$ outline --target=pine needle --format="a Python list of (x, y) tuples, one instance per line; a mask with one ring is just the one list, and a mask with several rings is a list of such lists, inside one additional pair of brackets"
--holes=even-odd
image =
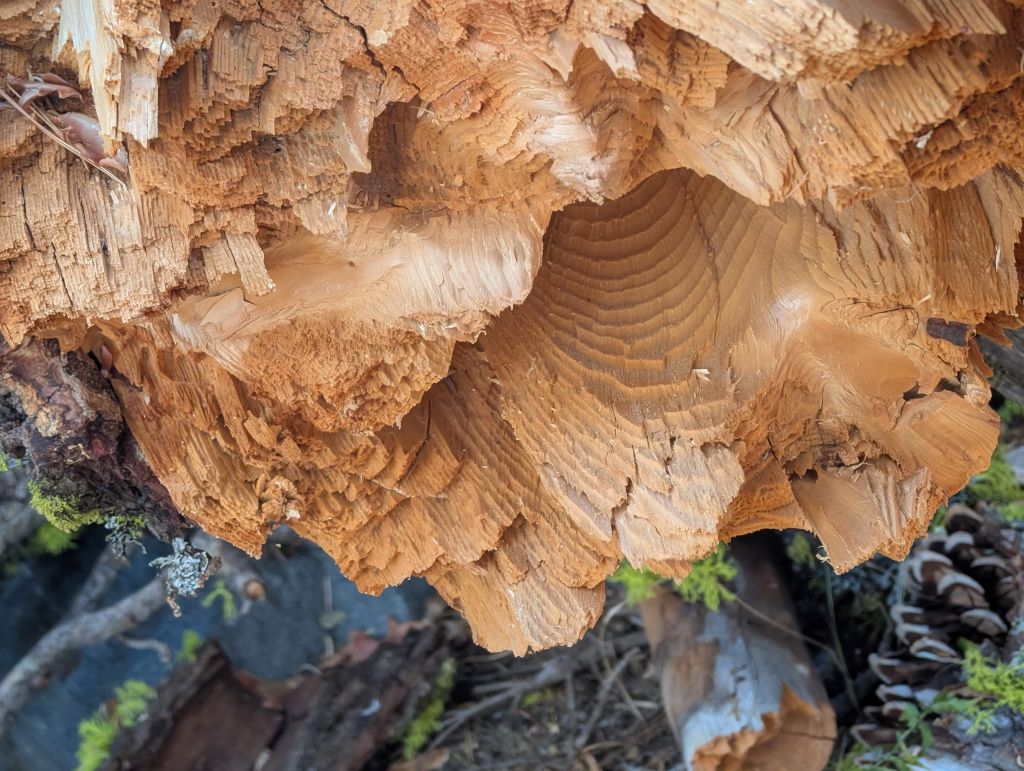
[(127, 187), (126, 183), (112, 172), (90, 159), (77, 148), (68, 142), (61, 136), (60, 131), (46, 115), (30, 104), (27, 109), (21, 105), (10, 87), (5, 85), (0, 87), (0, 97), (23, 116), (35, 125), (41, 132), (66, 150), (82, 160), (88, 165), (97, 170), (113, 181)]

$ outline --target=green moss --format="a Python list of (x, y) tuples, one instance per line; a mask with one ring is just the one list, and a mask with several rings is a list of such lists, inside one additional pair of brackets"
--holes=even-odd
[(197, 652), (203, 643), (203, 639), (201, 635), (194, 630), (187, 629), (183, 632), (181, 645), (177, 654), (176, 659), (179, 663), (193, 663), (196, 659)]
[(109, 750), (119, 730), (116, 722), (100, 710), (93, 715), (80, 723), (78, 728), (79, 744), (76, 755), (78, 762), (77, 771), (95, 771), (101, 767), (109, 754)]
[(0, 473), (4, 472), (9, 471), (10, 467), (6, 457), (4, 453), (0, 450)]
[[(675, 583), (675, 591), (688, 602), (705, 605), (709, 610), (717, 611), (723, 603), (735, 599), (735, 595), (725, 584), (736, 577), (737, 569), (729, 558), (724, 544), (719, 544), (718, 549), (710, 556), (693, 564), (690, 572), (683, 581)], [(624, 561), (608, 580), (624, 586), (627, 605), (636, 605), (654, 596), (655, 588), (666, 579), (657, 573), (644, 569), (636, 569)]]
[(60, 529), (49, 522), (44, 522), (35, 532), (28, 543), (28, 549), (30, 553), (54, 556), (61, 554), (77, 546), (75, 540), (78, 534)]
[(78, 762), (77, 771), (95, 771), (102, 766), (119, 731), (134, 724), (146, 711), (149, 701), (156, 695), (154, 689), (145, 682), (138, 680), (128, 680), (115, 690), (115, 704), (112, 711), (103, 705), (91, 716), (79, 724), (78, 730), (80, 742), (76, 755)]
[(684, 580), (676, 584), (676, 591), (688, 602), (702, 604), (712, 611), (717, 611), (723, 603), (735, 599), (736, 595), (725, 584), (736, 577), (737, 569), (729, 558), (724, 544), (720, 544), (715, 552), (708, 557), (693, 564), (691, 571)]
[(999, 445), (994, 452), (989, 468), (973, 478), (967, 487), (967, 492), (976, 500), (984, 501), (994, 505), (1006, 519), (1024, 519), (1024, 489), (1018, 481), (1006, 458), (1003, 446)]
[(973, 736), (979, 733), (992, 733), (995, 729), (995, 719), (996, 707), (983, 698), (965, 698), (960, 696), (944, 695), (934, 700), (931, 705), (931, 709), (938, 714), (951, 713), (961, 715), (971, 720), (971, 725), (968, 729), (969, 735)]
[(405, 730), (402, 740), (403, 755), (406, 760), (411, 760), (425, 747), (430, 738), (440, 727), (445, 705), (453, 689), (455, 677), (455, 660), (449, 657), (443, 663), (429, 695), (423, 707)]
[(40, 483), (32, 479), (28, 483), (28, 488), (30, 495), (30, 505), (53, 526), (68, 533), (73, 533), (84, 525), (101, 522), (102, 518), (96, 509), (85, 513), (80, 511), (77, 498), (53, 495), (46, 492)]
[(218, 577), (209, 593), (202, 599), (201, 603), (202, 607), (207, 608), (211, 607), (219, 598), (222, 602), (221, 609), (222, 620), (226, 623), (230, 624), (237, 618), (238, 612), (236, 599), (232, 593), (227, 587), (223, 579)]
[(996, 707), (1006, 707), (1024, 716), (1024, 662), (1006, 663), (984, 656), (978, 647), (969, 643), (965, 648), (965, 653), (963, 667), (968, 688), (992, 701)]
[(117, 703), (115, 710), (115, 717), (121, 726), (131, 726), (145, 713), (149, 702), (156, 694), (155, 690), (148, 684), (140, 680), (128, 680), (114, 692)]
[(656, 586), (664, 580), (663, 576), (648, 570), (635, 568), (624, 561), (609, 579), (614, 583), (620, 584), (625, 589), (625, 600), (628, 605), (636, 605), (652, 597)]

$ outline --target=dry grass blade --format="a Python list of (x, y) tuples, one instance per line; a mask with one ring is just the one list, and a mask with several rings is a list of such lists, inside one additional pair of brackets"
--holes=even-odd
[(30, 105), (26, 108), (20, 104), (16, 93), (7, 86), (0, 86), (0, 96), (3, 100), (36, 126), (45, 135), (69, 152), (78, 157), (91, 167), (99, 171), (110, 179), (126, 187), (126, 183), (112, 172), (96, 163), (86, 156), (77, 148), (64, 139), (55, 125), (43, 114)]

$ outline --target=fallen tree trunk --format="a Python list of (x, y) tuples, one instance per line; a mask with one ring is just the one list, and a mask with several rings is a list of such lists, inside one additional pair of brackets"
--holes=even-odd
[(7, 342), (0, 365), (2, 445), (44, 486), (105, 510), (137, 505), (166, 538), (180, 533), (179, 513), (254, 554), (277, 522), (319, 542), (366, 592), (421, 574), (469, 618), (482, 645), (519, 651), (575, 641), (601, 612), (604, 578), (623, 557), (678, 577), (723, 539), (769, 526), (815, 530), (841, 570), (879, 551), (899, 559), (939, 505), (988, 461), (998, 432), (975, 336), (1019, 323), (1018, 247), (1024, 209), (1019, 122), (1024, 11), (1006, 2), (806, 2), (789, 8), (766, 2), (508, 2), (443, 6), (421, 0), (373, 4), (327, 0), (158, 3), (66, 0), (58, 7), (28, 2), (2, 16), (0, 67), (10, 77), (0, 121), (0, 330)]
[(316, 768), (349, 771), (365, 768), (375, 754), (384, 755), (397, 742), (447, 659), (452, 655), (451, 639), (440, 627), (428, 626), (403, 638), (379, 643), (366, 638), (370, 646), (360, 660), (329, 665), (317, 673), (279, 682), (262, 682), (245, 673), (233, 673), (223, 654), (212, 644), (205, 645), (194, 664), (178, 667), (149, 708), (147, 718), (118, 738), (105, 769), (167, 770), (202, 767), (233, 769), (267, 768), (288, 771)]
[(681, 747), (686, 768), (696, 771), (749, 768), (784, 771), (796, 767), (810, 771), (826, 767), (836, 735), (836, 718), (801, 637), (792, 606), (780, 574), (765, 553), (765, 540), (738, 539), (729, 549), (737, 567), (737, 600), (715, 612), (687, 602), (663, 586), (655, 597), (641, 605), (641, 613), (654, 655), (666, 711)]

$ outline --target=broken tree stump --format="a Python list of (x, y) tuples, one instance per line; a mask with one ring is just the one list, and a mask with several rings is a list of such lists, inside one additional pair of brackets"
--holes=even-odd
[(976, 336), (1019, 324), (1024, 90), (1024, 9), (1003, 0), (825, 3), (567, 0), (436, 3), (429, 0), (247, 0), (144, 3), (134, 0), (29, 2), (1, 13), (0, 214), (0, 445), (21, 457), (37, 483), (105, 510), (141, 507), (158, 534), (180, 534), (180, 515), (253, 554), (279, 522), (320, 543), (365, 592), (422, 575), (467, 616), (481, 645), (520, 652), (575, 641), (601, 615), (604, 579), (622, 559), (679, 577), (723, 540), (763, 528), (797, 527), (817, 532), (840, 570), (880, 552), (900, 559), (940, 505), (988, 462), (998, 434)]
[(736, 591), (739, 600), (725, 604), (717, 613), (686, 601), (664, 586), (640, 608), (660, 680), (666, 713), (681, 746), (686, 767), (695, 771), (725, 771), (729, 769), (759, 769), (763, 771), (820, 771), (827, 764), (836, 735), (836, 720), (825, 691), (802, 640), (791, 603), (780, 574), (765, 553), (771, 544), (757, 538), (742, 538), (733, 542), (729, 551), (737, 566)]

